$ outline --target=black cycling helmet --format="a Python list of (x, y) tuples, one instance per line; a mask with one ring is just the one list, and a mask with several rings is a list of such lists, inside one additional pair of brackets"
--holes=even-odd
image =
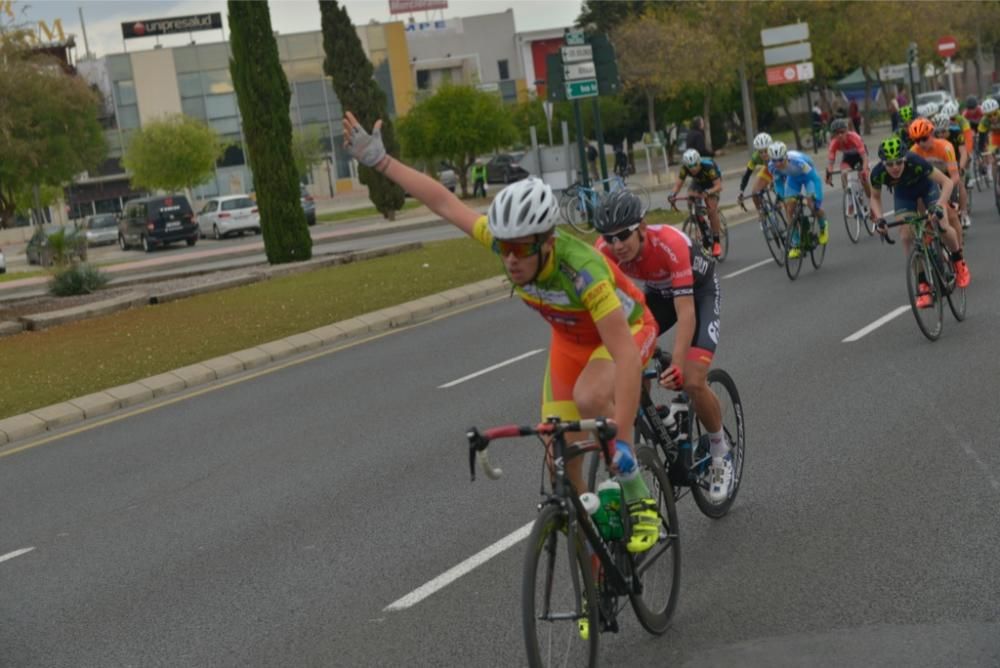
[(967, 109), (975, 109), (978, 105), (978, 100), (976, 96), (969, 96), (966, 100), (965, 104)]
[(830, 131), (835, 133), (841, 130), (848, 130), (848, 123), (847, 119), (843, 118), (837, 118), (833, 120), (830, 126)]
[(604, 197), (598, 206), (594, 219), (594, 227), (600, 234), (609, 234), (641, 222), (645, 213), (645, 208), (640, 197), (626, 189), (622, 189), (611, 193)]

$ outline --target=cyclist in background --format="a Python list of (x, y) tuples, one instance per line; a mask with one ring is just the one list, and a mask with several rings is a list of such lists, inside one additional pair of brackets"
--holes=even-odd
[(965, 109), (962, 113), (963, 115), (973, 128), (977, 127), (980, 120), (982, 119), (983, 113), (976, 96), (969, 96), (966, 100)]
[(911, 104), (907, 104), (899, 108), (900, 125), (895, 134), (900, 139), (905, 151), (910, 147), (910, 139), (908, 131), (909, 125), (914, 118), (914, 111)]
[(988, 178), (991, 182), (995, 175), (996, 153), (1000, 145), (1000, 104), (994, 98), (988, 98), (983, 102), (982, 107), (983, 116), (978, 126), (979, 138), (979, 149), (983, 156), (987, 171)]
[[(784, 200), (786, 211), (786, 217), (790, 224), (794, 222), (794, 213), (795, 199), (804, 189), (817, 218), (820, 232), (818, 240), (821, 245), (827, 244), (829, 239), (828, 224), (822, 207), (823, 199), (823, 185), (812, 161), (808, 156), (797, 151), (789, 151), (783, 142), (773, 142), (768, 149), (769, 161), (768, 168), (774, 179), (775, 190), (779, 199)], [(800, 241), (798, 225), (794, 225), (790, 236), (788, 257), (794, 259), (801, 256)]]
[[(958, 170), (959, 174), (958, 191), (961, 224), (963, 229), (972, 225), (968, 210), (968, 194), (964, 176), (967, 169), (969, 158), (968, 146), (971, 130), (962, 127), (956, 120), (943, 111), (934, 117), (934, 134), (939, 139), (948, 142), (952, 147), (958, 159)], [(964, 117), (958, 116), (964, 121)], [(964, 125), (968, 126), (967, 120)]]
[[(948, 142), (934, 136), (935, 129), (933, 123), (924, 118), (917, 118), (910, 124), (909, 131), (912, 143), (909, 151), (927, 160), (933, 166), (947, 175), (951, 180), (953, 187), (950, 193), (956, 200), (961, 180), (959, 175), (957, 159), (952, 145)], [(949, 205), (951, 199), (945, 198), (942, 203), (947, 215), (948, 222), (955, 231), (960, 248), (963, 244), (962, 231), (957, 210)]]
[(748, 184), (752, 174), (757, 170), (757, 174), (751, 194), (762, 225), (764, 224), (763, 209), (759, 194), (770, 185), (772, 178), (767, 169), (767, 149), (773, 140), (769, 133), (761, 132), (753, 139), (751, 155), (740, 183), (738, 200), (741, 205), (744, 198), (743, 192)]
[(715, 259), (721, 256), (721, 231), (718, 203), (722, 187), (722, 171), (712, 158), (703, 158), (696, 149), (687, 149), (682, 156), (682, 165), (672, 192), (668, 197), (669, 204), (674, 205), (678, 193), (689, 176), (693, 180), (688, 192), (689, 197), (701, 197), (706, 203), (713, 239), (704, 239), (703, 243)]
[[(627, 545), (629, 552), (644, 552), (658, 541), (660, 523), (656, 503), (640, 473), (631, 447), (633, 423), (639, 404), (641, 374), (655, 347), (657, 326), (638, 288), (599, 252), (581, 240), (554, 232), (559, 213), (557, 201), (550, 187), (537, 178), (526, 178), (501, 190), (494, 199), (486, 216), (472, 209), (435, 180), (386, 154), (378, 121), (369, 135), (350, 111), (343, 118), (345, 146), (355, 159), (389, 178), (444, 219), (499, 255), (514, 290), (528, 306), (538, 311), (551, 325), (551, 342), (543, 389), (542, 418), (555, 415), (563, 421), (612, 415), (617, 423), (614, 463), (632, 519), (632, 532)], [(582, 458), (575, 459), (580, 464), (567, 464), (567, 473), (579, 494), (587, 490), (581, 470)], [(569, 442), (585, 438), (585, 434), (566, 434)]]
[[(948, 201), (954, 184), (944, 174), (918, 155), (906, 152), (898, 136), (892, 135), (881, 142), (879, 149), (880, 162), (873, 170), (871, 178), (873, 193), (871, 203), (872, 213), (878, 221), (876, 228), (883, 236), (888, 233), (881, 199), (882, 187), (892, 188), (894, 212), (898, 215), (915, 214), (930, 210), (936, 218), (956, 273), (956, 282), (959, 287), (967, 287), (970, 282), (970, 274), (963, 257), (957, 235), (951, 225), (943, 224), (946, 214), (940, 201)], [(925, 275), (919, 278), (917, 308), (928, 308), (933, 302)], [(907, 258), (913, 246), (913, 232), (909, 226), (902, 226), (901, 231), (904, 253)]]
[[(842, 155), (840, 166), (841, 170), (860, 168), (860, 180), (869, 199), (871, 195), (870, 185), (868, 177), (870, 170), (866, 146), (860, 135), (853, 131), (849, 130), (846, 119), (836, 119), (831, 123), (832, 138), (829, 145), (828, 154), (828, 164), (826, 170), (826, 181), (827, 185), (833, 186), (832, 173), (837, 153), (841, 151)], [(846, 184), (846, 175), (842, 174), (842, 183)]]
[(595, 246), (628, 277), (645, 282), (646, 303), (656, 320), (660, 336), (677, 324), (671, 366), (661, 374), (660, 384), (669, 389), (686, 391), (693, 401), (697, 414), (709, 433), (710, 452), (713, 458), (710, 473), (709, 497), (714, 502), (722, 502), (728, 497), (733, 478), (732, 457), (724, 435), (719, 400), (707, 384), (707, 375), (719, 340), (721, 303), (719, 279), (715, 271), (715, 263), (704, 256), (687, 235), (671, 225), (646, 225), (644, 207), (639, 197), (625, 189), (610, 194), (602, 202), (595, 216), (594, 226), (601, 234)]

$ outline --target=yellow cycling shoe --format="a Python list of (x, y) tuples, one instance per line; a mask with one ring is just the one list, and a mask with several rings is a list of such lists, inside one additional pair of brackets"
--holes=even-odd
[(820, 231), (818, 241), (820, 245), (827, 245), (829, 238), (829, 225), (827, 221), (825, 224), (820, 224)]
[(788, 253), (788, 258), (793, 259), (799, 258), (801, 256), (801, 252), (800, 248), (796, 246), (790, 249)]
[(585, 641), (589, 640), (589, 619), (585, 618), (578, 619), (578, 629), (580, 638)]
[(658, 542), (661, 524), (659, 515), (656, 509), (656, 502), (651, 498), (647, 497), (630, 503), (628, 507), (632, 524), (632, 533), (627, 545), (627, 550), (632, 553), (644, 552), (652, 548)]

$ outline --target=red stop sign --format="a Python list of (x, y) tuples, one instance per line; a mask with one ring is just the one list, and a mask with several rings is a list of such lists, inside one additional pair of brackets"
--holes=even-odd
[(940, 38), (937, 43), (937, 51), (942, 57), (949, 58), (957, 53), (958, 45), (955, 36), (947, 35)]

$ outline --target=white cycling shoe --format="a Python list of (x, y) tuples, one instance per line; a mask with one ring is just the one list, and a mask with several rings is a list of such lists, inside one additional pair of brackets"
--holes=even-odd
[(732, 454), (730, 453), (722, 457), (714, 457), (709, 472), (709, 498), (711, 502), (716, 503), (724, 502), (729, 496), (732, 485), (733, 475)]

